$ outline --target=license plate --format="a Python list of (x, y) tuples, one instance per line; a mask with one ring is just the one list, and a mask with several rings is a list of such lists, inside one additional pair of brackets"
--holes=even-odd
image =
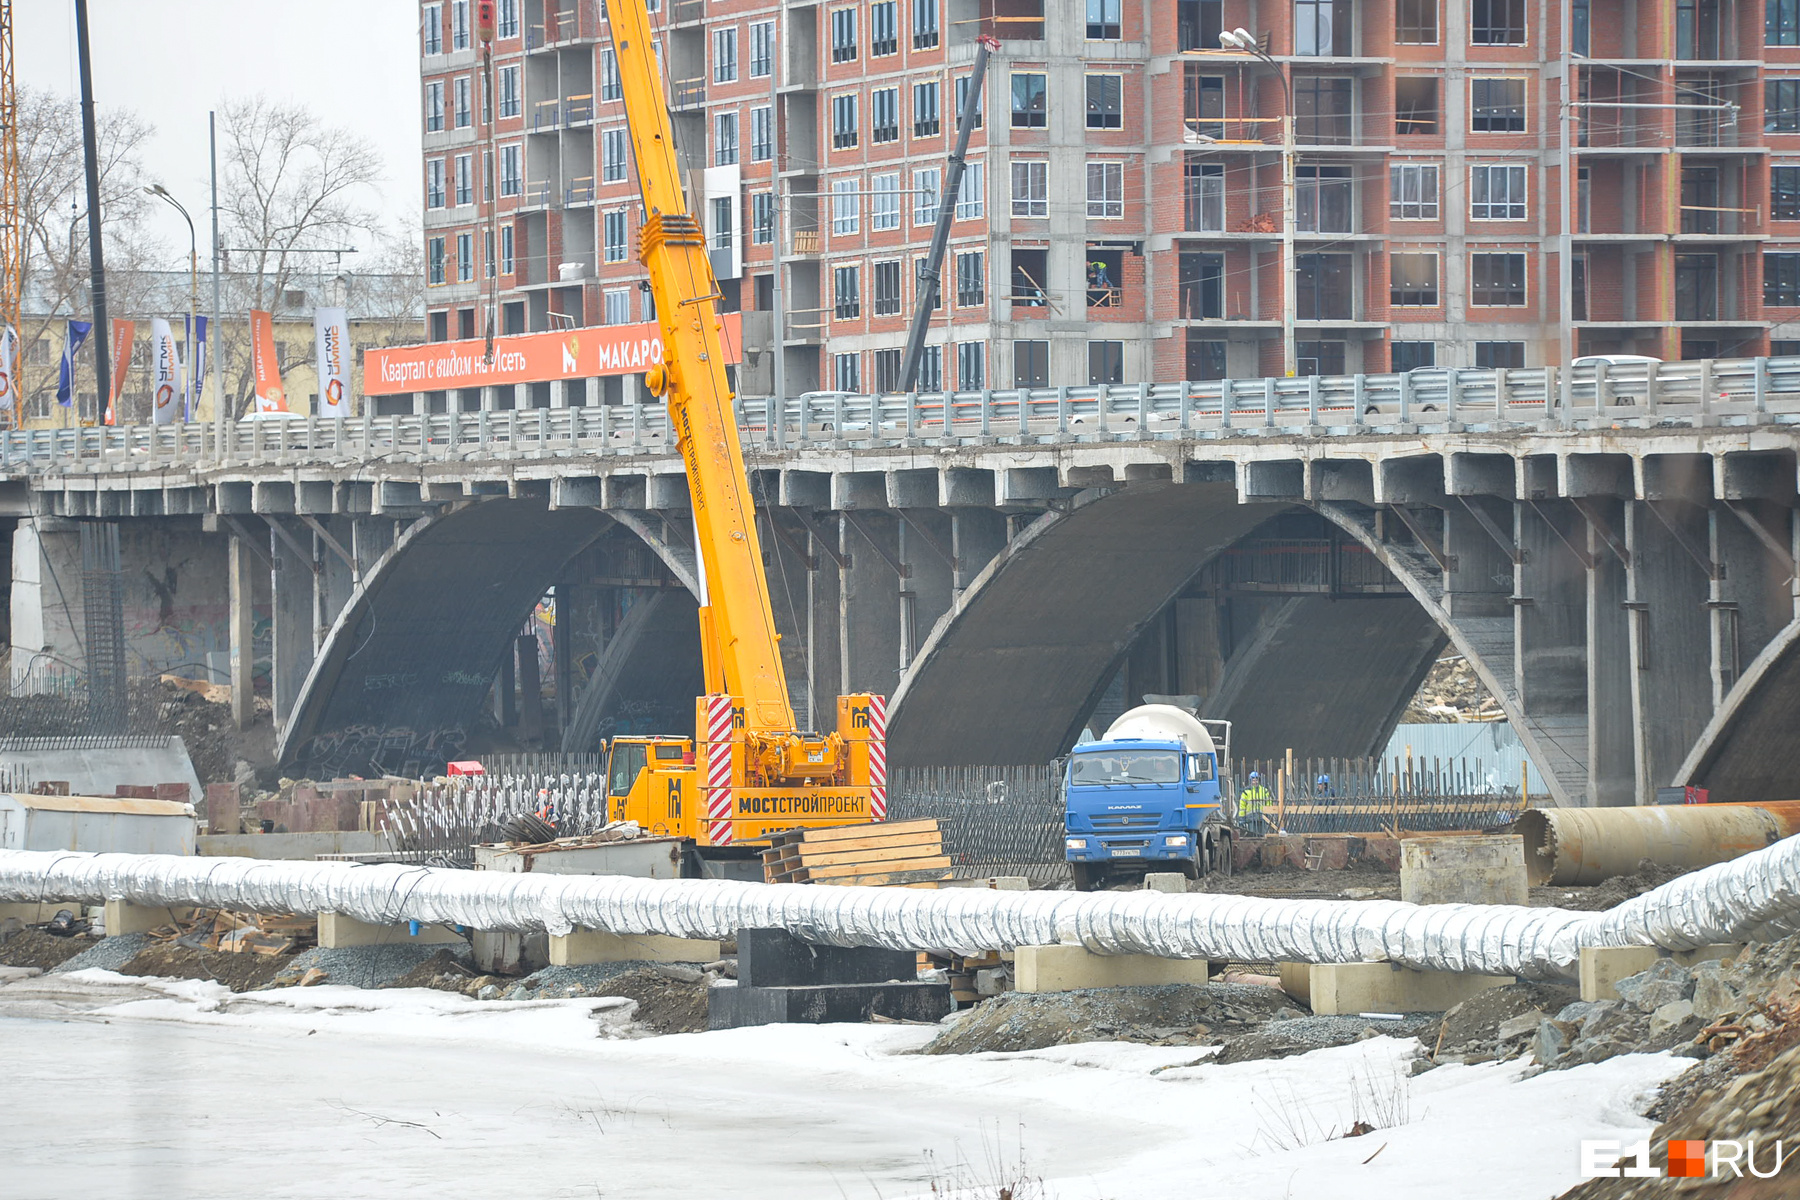
[(1120, 848), (1112, 851), (1113, 856), (1118, 857), (1140, 857), (1143, 851), (1139, 848)]

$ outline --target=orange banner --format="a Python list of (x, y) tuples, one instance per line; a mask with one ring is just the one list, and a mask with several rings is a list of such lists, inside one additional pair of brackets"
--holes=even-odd
[(118, 400), (122, 392), (129, 370), (135, 334), (135, 321), (114, 318), (111, 322), (112, 342), (112, 381), (104, 416), (104, 423), (110, 426), (116, 424)]
[[(382, 395), (642, 373), (663, 361), (664, 352), (659, 326), (653, 322), (544, 332), (495, 339), (493, 363), (486, 362), (484, 339), (394, 347), (371, 347), (365, 351), (362, 391), (368, 395)], [(735, 364), (742, 359), (741, 313), (724, 314), (723, 336), (726, 361)]]
[(289, 412), (282, 383), (273, 335), (271, 312), (251, 310), (251, 333), (256, 412)]

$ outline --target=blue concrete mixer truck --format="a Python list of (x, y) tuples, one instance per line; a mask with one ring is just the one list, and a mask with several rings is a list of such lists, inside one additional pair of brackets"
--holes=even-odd
[(1221, 803), (1220, 766), (1229, 760), (1229, 722), (1203, 722), (1185, 708), (1152, 702), (1129, 710), (1112, 723), (1102, 738), (1075, 745), (1068, 758), (1064, 779), (1066, 853), (1077, 889), (1087, 891), (1137, 879), (1151, 871), (1179, 871), (1193, 879), (1210, 872), (1230, 873), (1234, 832), (1229, 805)]

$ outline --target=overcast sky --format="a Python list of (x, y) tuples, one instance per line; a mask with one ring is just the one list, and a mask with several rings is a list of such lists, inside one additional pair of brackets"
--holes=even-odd
[[(388, 169), (382, 207), (396, 227), (418, 226), (420, 137), (416, 2), (398, 0), (88, 0), (96, 106), (131, 109), (155, 126), (155, 137), (142, 155), (147, 167), (195, 216), (203, 260), (209, 247), (207, 113), (227, 99), (257, 94), (308, 104), (326, 124), (346, 127), (374, 141)], [(72, 0), (29, 0), (15, 6), (18, 83), (76, 96), (80, 93)], [(187, 229), (171, 209), (159, 229), (172, 249), (172, 265), (185, 265)]]

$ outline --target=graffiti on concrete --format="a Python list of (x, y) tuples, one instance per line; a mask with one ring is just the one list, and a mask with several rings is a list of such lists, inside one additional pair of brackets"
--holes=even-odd
[(447, 762), (458, 758), (469, 737), (460, 724), (427, 730), (369, 725), (353, 725), (309, 738), (295, 759), (312, 778), (330, 778), (351, 774), (367, 776), (395, 775), (414, 778), (442, 773)]

